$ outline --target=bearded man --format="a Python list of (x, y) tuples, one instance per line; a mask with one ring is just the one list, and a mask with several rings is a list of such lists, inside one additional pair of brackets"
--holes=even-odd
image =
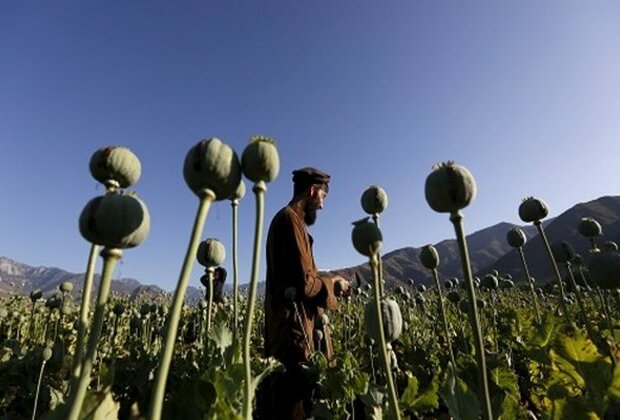
[[(306, 419), (311, 413), (313, 385), (304, 373), (304, 366), (315, 351), (314, 335), (315, 321), (326, 309), (333, 310), (338, 306), (334, 290), (336, 282), (344, 295), (348, 294), (350, 287), (348, 282), (340, 276), (319, 276), (312, 252), (313, 239), (306, 228), (316, 221), (318, 210), (322, 209), (329, 190), (330, 176), (315, 168), (307, 167), (293, 171), (293, 199), (273, 217), (267, 237), (266, 254), (265, 331), (265, 355), (274, 357), (284, 364), (285, 370), (268, 377), (263, 388), (261, 418), (278, 420), (283, 419)], [(323, 342), (320, 347), (329, 362), (333, 361), (333, 350), (329, 328), (323, 330)]]

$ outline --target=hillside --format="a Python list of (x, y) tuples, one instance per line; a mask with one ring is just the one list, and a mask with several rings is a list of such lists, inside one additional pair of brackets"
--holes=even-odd
[[(598, 199), (576, 205), (544, 223), (546, 234), (550, 242), (565, 240), (571, 243), (582, 256), (587, 256), (589, 244), (576, 230), (581, 217), (594, 217), (603, 226), (603, 234), (598, 243), (610, 240), (620, 243), (620, 196), (606, 196)], [(524, 280), (523, 268), (517, 253), (506, 243), (506, 232), (515, 225), (502, 222), (467, 235), (467, 240), (474, 274), (481, 276), (496, 268), (501, 274), (510, 273), (516, 281)], [(35, 289), (41, 289), (45, 295), (54, 293), (61, 282), (68, 281), (74, 284), (74, 295), (79, 296), (85, 274), (71, 273), (55, 267), (32, 267), (5, 257), (0, 257), (0, 294), (17, 293), (26, 294)], [(420, 247), (406, 247), (383, 254), (384, 275), (389, 289), (408, 284), (411, 278), (417, 284), (431, 285), (433, 281), (430, 272), (423, 267), (419, 261)], [(548, 258), (534, 225), (521, 226), (528, 239), (524, 249), (530, 272), (538, 281), (544, 282), (553, 278)], [(440, 255), (439, 271), (442, 279), (450, 277), (463, 277), (456, 239), (449, 239), (434, 244)], [(140, 280), (124, 278), (112, 281), (112, 292), (133, 297), (142, 296), (151, 297), (167, 292), (156, 286), (144, 285)], [(358, 281), (367, 282), (371, 279), (368, 263), (329, 272), (354, 280), (354, 287)], [(193, 302), (203, 294), (198, 288), (189, 286), (186, 299)], [(225, 284), (225, 294), (231, 294), (231, 281)], [(259, 284), (259, 291), (264, 290), (264, 284)], [(95, 275), (95, 287), (100, 279)]]
[[(579, 203), (556, 217), (544, 221), (545, 232), (550, 242), (566, 240), (572, 244), (577, 252), (586, 258), (589, 244), (576, 230), (581, 217), (594, 217), (603, 226), (603, 235), (598, 242), (601, 243), (610, 240), (620, 243), (620, 196), (606, 196), (584, 203)], [(496, 268), (501, 273), (510, 273), (516, 281), (524, 280), (523, 268), (517, 253), (506, 243), (506, 232), (515, 225), (503, 222), (467, 235), (467, 241), (474, 275), (483, 275)], [(423, 267), (419, 261), (420, 247), (407, 247), (383, 254), (384, 276), (389, 288), (407, 284), (410, 279), (414, 279), (415, 283), (428, 285), (433, 282), (430, 272)], [(542, 242), (538, 236), (538, 231), (534, 225), (522, 225), (528, 241), (524, 247), (524, 251), (531, 274), (539, 281), (544, 282), (552, 279), (551, 267)], [(463, 277), (456, 239), (450, 239), (434, 244), (440, 255), (439, 271), (442, 279), (450, 277)], [(342, 275), (346, 278), (361, 278), (365, 282), (370, 280), (370, 270), (367, 264), (335, 270), (331, 273)]]

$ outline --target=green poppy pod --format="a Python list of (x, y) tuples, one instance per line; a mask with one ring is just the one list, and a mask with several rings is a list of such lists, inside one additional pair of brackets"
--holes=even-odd
[(455, 304), (459, 302), (460, 300), (460, 294), (455, 290), (450, 290), (447, 294), (446, 296), (449, 301)]
[(595, 218), (589, 217), (582, 217), (578, 225), (578, 230), (581, 235), (587, 238), (593, 238), (602, 235), (602, 228), (599, 222), (594, 219)]
[(220, 265), (224, 262), (225, 258), (225, 248), (222, 242), (214, 238), (208, 238), (200, 243), (198, 248), (197, 255), (198, 262), (202, 265), (208, 268), (212, 267), (216, 267)]
[(481, 286), (486, 289), (491, 290), (496, 290), (499, 286), (499, 282), (497, 277), (491, 274), (487, 274), (482, 278), (481, 282)]
[(514, 282), (511, 280), (507, 280), (503, 279), (499, 284), (499, 287), (502, 289), (509, 289), (514, 287)]
[(451, 280), (449, 280), (449, 279), (444, 282), (444, 286), (446, 289), (450, 289), (455, 286), (454, 285)]
[(241, 179), (238, 186), (237, 187), (233, 193), (229, 198), (232, 201), (238, 201), (242, 199), (245, 196), (246, 192), (246, 187), (245, 182)]
[(433, 245), (430, 244), (423, 247), (420, 252), (419, 258), (423, 266), (428, 269), (431, 270), (437, 269), (440, 261), (439, 255), (436, 249)]
[(565, 241), (558, 242), (552, 243), (551, 247), (553, 255), (556, 261), (561, 264), (565, 264), (571, 262), (575, 256), (575, 252), (572, 246), (569, 242)]
[(32, 303), (33, 303), (42, 298), (42, 292), (40, 289), (36, 289), (32, 291), (31, 290), (30, 297)]
[(526, 197), (522, 202), (519, 207), (518, 212), (520, 217), (522, 221), (527, 222), (536, 222), (541, 220), (545, 218), (548, 214), (549, 210), (547, 204), (543, 200), (532, 197)]
[(147, 303), (143, 303), (140, 308), (140, 314), (142, 317), (146, 317), (150, 312), (150, 305)]
[(59, 290), (64, 293), (70, 293), (73, 289), (74, 286), (72, 282), (66, 281), (67, 282), (62, 282), (59, 286)]
[(124, 313), (125, 309), (125, 305), (124, 305), (121, 303), (116, 303), (113, 308), (113, 311), (116, 316), (120, 316)]
[(370, 257), (376, 254), (380, 251), (382, 244), (382, 235), (380, 230), (375, 223), (370, 222), (367, 217), (352, 223), (354, 226), (352, 232), (352, 242), (355, 249), (361, 254)]
[(604, 289), (608, 289), (612, 290), (620, 287), (620, 253), (614, 252), (597, 252), (591, 254), (588, 263), (588, 269), (590, 277), (593, 280), (594, 284)]
[(241, 160), (243, 173), (248, 179), (255, 183), (260, 181), (269, 182), (275, 179), (279, 173), (280, 165), (279, 155), (274, 140), (270, 138), (261, 136), (253, 136), (249, 145), (244, 149)]
[(417, 289), (419, 293), (424, 293), (426, 290), (426, 286), (422, 284), (418, 285)]
[(427, 177), (425, 185), (425, 193), (426, 199), (429, 205), (434, 211), (442, 213), (452, 213), (460, 210), (469, 205), (476, 195), (477, 189), (475, 179), (468, 169), (451, 161), (435, 165), (431, 174)]
[(121, 146), (107, 146), (101, 148), (94, 153), (90, 159), (89, 168), (92, 176), (98, 181), (107, 186), (113, 185), (118, 187), (123, 188), (133, 185), (138, 181), (141, 175), (141, 163), (137, 156), (128, 148)]
[(320, 329), (315, 329), (314, 332), (314, 336), (316, 340), (320, 342), (321, 341), (323, 340), (324, 335), (323, 331), (319, 330)]
[[(381, 307), (385, 337), (387, 342), (391, 342), (399, 338), (402, 332), (402, 328), (403, 322), (401, 312), (396, 301), (392, 299), (386, 298), (381, 300)], [(364, 321), (367, 334), (371, 338), (376, 342), (380, 342), (380, 331), (375, 301), (373, 299), (366, 304), (364, 314)]]
[(368, 214), (373, 215), (382, 213), (387, 207), (388, 203), (388, 197), (386, 191), (382, 188), (376, 185), (372, 185), (366, 189), (363, 193), (361, 197), (361, 205), (363, 210)]
[(523, 230), (517, 227), (514, 227), (507, 232), (507, 242), (511, 247), (515, 248), (519, 248), (523, 246), (526, 242), (527, 238)]
[(83, 209), (79, 219), (79, 227), (81, 235), (89, 242), (111, 248), (132, 248), (142, 243), (148, 236), (150, 229), (150, 215), (144, 202), (133, 193), (110, 194), (94, 198)]
[(49, 309), (51, 310), (60, 308), (62, 301), (57, 295), (51, 295), (46, 301), (45, 306)]
[(606, 252), (617, 252), (619, 248), (618, 249), (618, 245), (616, 242), (609, 240), (610, 241), (606, 241), (603, 246), (603, 250)]
[(229, 146), (216, 138), (202, 140), (192, 147), (187, 154), (185, 159), (183, 172), (186, 183), (193, 192), (199, 196), (206, 190), (212, 191), (215, 195), (217, 201), (229, 198), (235, 191), (238, 186), (241, 179), (241, 165), (238, 157), (235, 151)]
[(45, 347), (42, 352), (42, 359), (46, 362), (50, 360), (52, 358), (53, 354), (52, 348), (48, 347)]

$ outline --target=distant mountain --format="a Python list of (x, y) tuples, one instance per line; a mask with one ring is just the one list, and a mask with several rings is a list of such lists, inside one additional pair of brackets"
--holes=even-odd
[[(568, 241), (586, 262), (590, 246), (589, 241), (578, 233), (577, 227), (582, 217), (592, 217), (598, 221), (603, 228), (603, 235), (597, 242), (599, 246), (610, 240), (620, 244), (620, 196), (606, 196), (592, 201), (578, 204), (555, 218), (552, 222), (545, 226), (545, 233), (549, 242)], [(523, 248), (524, 253), (531, 275), (537, 279), (543, 282), (553, 279), (554, 275), (542, 240), (536, 237), (537, 233), (529, 232), (528, 241)], [(486, 269), (494, 268), (501, 272), (511, 273), (516, 280), (525, 279), (525, 274), (518, 253), (513, 249), (508, 252), (492, 264), (487, 264)], [(564, 276), (564, 270), (560, 268), (561, 275)]]
[[(81, 296), (85, 273), (75, 274), (53, 267), (33, 267), (6, 257), (0, 257), (0, 295), (17, 294), (28, 295), (32, 290), (40, 289), (46, 297), (59, 291), (59, 284), (67, 281), (74, 284), (73, 293), (74, 298)], [(150, 299), (169, 292), (154, 285), (146, 285), (133, 278), (112, 279), (111, 291), (116, 294), (128, 296), (133, 299)], [(189, 303), (196, 302), (204, 296), (204, 289), (200, 287), (188, 286), (185, 299)], [(94, 300), (98, 288), (100, 276), (95, 274), (92, 296)], [(232, 295), (232, 285), (227, 282), (224, 286), (224, 295)], [(240, 290), (243, 294), (247, 286), (242, 284)], [(264, 289), (259, 283), (259, 294)]]
[[(593, 217), (603, 226), (603, 234), (598, 243), (610, 240), (620, 243), (620, 196), (606, 196), (595, 200), (578, 204), (555, 218), (545, 220), (543, 225), (549, 242), (566, 240), (585, 258), (588, 254), (589, 243), (576, 230), (581, 217)], [(474, 275), (482, 276), (495, 269), (502, 273), (511, 274), (516, 281), (525, 280), (522, 265), (517, 253), (506, 243), (506, 233), (515, 225), (502, 222), (466, 236)], [(430, 271), (423, 267), (419, 260), (421, 247), (405, 247), (383, 255), (384, 277), (389, 288), (408, 284), (409, 279), (413, 279), (416, 284), (432, 285), (433, 281)], [(534, 225), (520, 226), (526, 234), (528, 241), (523, 248), (531, 275), (543, 283), (553, 278), (550, 263), (537, 229)], [(442, 280), (451, 277), (463, 278), (462, 268), (456, 239), (450, 239), (434, 244), (440, 256), (439, 272)], [(358, 266), (329, 271), (330, 273), (342, 275), (346, 278), (359, 279), (363, 282), (371, 281), (371, 273), (367, 263)]]
[[(50, 295), (58, 291), (59, 285), (64, 282), (71, 282), (74, 286), (72, 294), (76, 297), (80, 295), (83, 285), (85, 273), (79, 274), (71, 273), (55, 267), (32, 267), (5, 257), (0, 257), (0, 294), (29, 294), (32, 290), (39, 289), (43, 292), (44, 296)], [(129, 278), (112, 279), (111, 292), (123, 295), (128, 295), (134, 297), (152, 297), (166, 292), (162, 289), (153, 285), (146, 286), (137, 280)], [(94, 291), (98, 288), (100, 276), (95, 273), (94, 280)]]
[[(603, 226), (603, 235), (598, 242), (601, 246), (603, 242), (610, 240), (620, 243), (620, 196), (607, 196), (584, 203), (578, 204), (559, 215), (544, 222), (545, 233), (550, 242), (566, 240), (586, 259), (590, 243), (576, 231), (581, 217), (593, 217)], [(516, 281), (524, 280), (523, 268), (517, 253), (506, 242), (506, 231), (517, 225), (501, 222), (466, 236), (474, 275), (481, 276), (495, 269), (504, 274), (511, 274)], [(74, 283), (74, 295), (79, 296), (85, 274), (76, 274), (52, 267), (32, 267), (5, 257), (0, 257), (0, 295), (11, 293), (27, 294), (38, 288), (48, 295), (57, 291), (60, 283), (67, 281)], [(411, 278), (417, 284), (433, 284), (431, 273), (420, 264), (419, 257), (421, 247), (405, 247), (384, 254), (382, 258), (384, 273), (388, 289), (408, 284)], [(548, 257), (534, 225), (521, 226), (529, 239), (523, 248), (531, 274), (540, 282), (550, 281), (553, 277)], [(439, 271), (442, 281), (450, 277), (463, 277), (458, 247), (456, 239), (448, 239), (435, 244), (440, 256)], [(157, 286), (144, 284), (135, 279), (124, 278), (112, 281), (112, 292), (128, 295), (134, 298), (156, 296), (167, 292)], [(358, 280), (365, 283), (370, 281), (371, 275), (368, 263), (357, 266), (328, 271), (353, 280), (356, 287)], [(204, 293), (203, 289), (189, 286), (185, 297), (188, 302), (196, 302)], [(232, 295), (232, 280), (228, 279), (224, 287), (225, 295)], [(264, 294), (264, 281), (258, 284), (259, 296)], [(240, 285), (240, 293), (247, 293), (247, 285)], [(99, 281), (99, 276), (95, 275), (95, 287)]]

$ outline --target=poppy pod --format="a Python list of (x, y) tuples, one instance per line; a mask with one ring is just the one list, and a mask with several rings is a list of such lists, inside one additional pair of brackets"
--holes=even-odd
[(113, 308), (113, 311), (116, 316), (118, 316), (122, 315), (125, 311), (125, 305), (124, 305), (121, 303), (116, 303)]
[(211, 190), (215, 195), (217, 201), (229, 198), (235, 191), (238, 186), (241, 179), (241, 164), (235, 151), (229, 146), (216, 138), (210, 139), (202, 140), (192, 147), (185, 158), (183, 172), (186, 183), (195, 194), (200, 195), (206, 190)]
[(241, 179), (237, 187), (233, 193), (229, 198), (230, 200), (234, 201), (238, 201), (242, 199), (245, 195), (246, 191), (246, 187), (245, 182)]
[(260, 181), (269, 182), (276, 178), (279, 172), (280, 164), (279, 155), (274, 140), (268, 137), (254, 136), (243, 152), (241, 161), (242, 163), (243, 174), (249, 179), (255, 183)]
[(106, 146), (96, 151), (92, 156), (89, 164), (89, 168), (92, 176), (98, 181), (106, 185), (111, 183), (120, 188), (125, 188), (135, 184), (141, 176), (141, 165), (140, 161), (134, 153), (128, 148), (121, 146)]
[(507, 241), (510, 246), (514, 248), (520, 248), (525, 244), (527, 239), (525, 233), (519, 227), (514, 227), (507, 232)]
[(363, 193), (361, 197), (361, 205), (363, 210), (368, 214), (373, 215), (382, 213), (387, 207), (388, 203), (388, 197), (386, 191), (382, 188), (376, 185), (372, 185), (366, 189)]
[[(392, 299), (382, 299), (381, 304), (382, 315), (383, 321), (383, 325), (386, 341), (391, 342), (399, 338), (402, 332), (403, 323), (401, 313), (398, 305), (396, 301)], [(377, 310), (376, 309), (375, 301), (371, 300), (365, 307), (364, 320), (366, 331), (369, 337), (378, 342), (380, 342), (380, 333)]]
[(587, 238), (593, 238), (602, 235), (602, 228), (599, 222), (594, 219), (595, 218), (589, 217), (582, 217), (578, 225), (578, 230), (581, 235)]
[(552, 247), (552, 252), (554, 257), (557, 262), (563, 264), (571, 262), (575, 256), (575, 252), (572, 246), (569, 242), (565, 241), (561, 241), (552, 244), (551, 249)]
[(62, 302), (62, 298), (61, 300), (57, 295), (51, 295), (46, 301), (45, 306), (50, 309), (57, 309), (61, 306)]
[[(509, 289), (514, 287), (514, 282), (511, 280), (502, 280), (499, 284), (500, 288), (503, 289)], [(480, 307), (484, 307), (483, 305)]]
[(73, 289), (74, 286), (73, 283), (66, 281), (64, 282), (62, 282), (59, 286), (59, 290), (64, 293), (70, 293)]
[(499, 282), (497, 277), (491, 274), (487, 274), (482, 278), (481, 282), (481, 286), (489, 290), (495, 290), (499, 287)]
[(111, 248), (132, 248), (142, 243), (148, 236), (150, 229), (150, 216), (146, 205), (133, 193), (115, 194), (97, 197), (88, 202), (82, 211), (79, 221), (80, 232), (85, 239), (94, 244), (100, 245)]
[(468, 169), (451, 161), (433, 166), (433, 172), (426, 178), (425, 189), (425, 193), (426, 199), (430, 207), (434, 210), (441, 213), (451, 213), (459, 211), (469, 205), (476, 195), (477, 189), (474, 177)]
[(353, 223), (352, 240), (354, 247), (360, 254), (370, 257), (374, 255), (380, 251), (382, 244), (382, 235), (380, 230), (375, 223), (370, 222), (367, 217)]
[(536, 222), (541, 220), (545, 218), (548, 214), (549, 210), (547, 204), (543, 200), (532, 197), (528, 197), (523, 200), (518, 209), (519, 215), (522, 221), (527, 222)]
[(224, 262), (225, 258), (225, 248), (222, 242), (214, 238), (208, 238), (200, 243), (197, 252), (197, 259), (200, 264), (208, 268), (220, 266)]
[(451, 290), (451, 291), (447, 293), (447, 299), (453, 303), (455, 304), (459, 302), (460, 298), (460, 294), (455, 290)]
[(425, 246), (421, 249), (419, 257), (420, 261), (424, 267), (430, 270), (437, 269), (440, 261), (438, 252), (434, 246), (429, 244)]
[(606, 241), (604, 245), (603, 246), (603, 250), (606, 252), (617, 252), (619, 248), (618, 249), (618, 245), (616, 242), (609, 240), (611, 241)]
[(33, 303), (42, 298), (42, 292), (40, 289), (36, 289), (30, 292), (30, 298)]
[(620, 287), (620, 253), (614, 252), (597, 252), (591, 254), (588, 263), (588, 270), (591, 278), (596, 285), (604, 289), (615, 289)]

